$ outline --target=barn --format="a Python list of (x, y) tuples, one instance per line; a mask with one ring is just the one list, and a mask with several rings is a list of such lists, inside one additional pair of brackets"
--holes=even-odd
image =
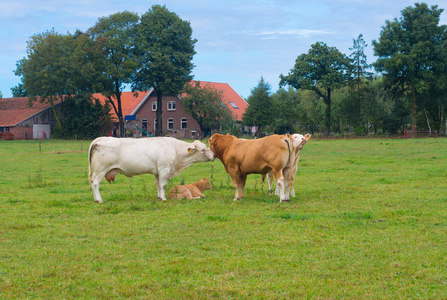
[[(28, 100), (27, 96), (22, 98), (10, 98), (0, 99), (0, 134), (5, 137), (10, 136), (16, 139), (36, 139), (51, 138), (51, 128), (58, 123), (57, 122), (50, 104), (44, 103), (34, 102), (31, 107), (27, 105)], [(59, 116), (61, 110), (60, 102), (55, 102), (55, 108)]]

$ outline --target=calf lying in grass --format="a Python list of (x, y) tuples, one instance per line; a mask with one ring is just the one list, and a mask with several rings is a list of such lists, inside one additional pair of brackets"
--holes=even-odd
[(199, 181), (191, 184), (185, 185), (180, 185), (173, 188), (171, 190), (169, 193), (169, 198), (172, 199), (181, 199), (185, 198), (190, 199), (198, 199), (205, 196), (202, 191), (212, 188), (212, 186), (208, 181), (207, 179), (203, 179)]

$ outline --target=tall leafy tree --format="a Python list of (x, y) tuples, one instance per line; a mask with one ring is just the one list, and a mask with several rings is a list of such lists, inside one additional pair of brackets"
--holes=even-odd
[(25, 91), (29, 99), (29, 105), (32, 105), (33, 101), (48, 102), (51, 106), (59, 126), (62, 126), (55, 109), (55, 102), (62, 101), (76, 94), (88, 94), (94, 92), (96, 80), (100, 75), (97, 64), (98, 50), (94, 42), (90, 39), (88, 35), (79, 31), (74, 34), (60, 35), (53, 30), (32, 36), (27, 46), (27, 57), (17, 62), (17, 67), (15, 74), (21, 77), (21, 82), (15, 90), (17, 93)]
[(280, 86), (289, 85), (297, 89), (305, 89), (312, 90), (320, 96), (324, 101), (326, 105), (326, 113), (325, 124), (326, 128), (325, 133), (328, 137), (330, 133), (331, 119), (331, 92), (335, 89), (340, 88), (345, 85), (349, 76), (349, 60), (347, 56), (334, 47), (328, 47), (324, 42), (317, 42), (311, 46), (311, 48), (307, 54), (301, 54), (296, 60), (294, 67), (287, 76), (280, 74)]
[(194, 47), (197, 40), (192, 38), (192, 29), (189, 22), (183, 20), (176, 14), (168, 10), (166, 6), (154, 5), (150, 10), (141, 17), (141, 21), (137, 27), (137, 34), (140, 38), (137, 42), (137, 55), (139, 59), (139, 66), (132, 85), (134, 90), (146, 90), (153, 88), (157, 96), (156, 127), (156, 135), (162, 135), (162, 110), (163, 104), (162, 100), (164, 94), (171, 94), (175, 95), (179, 93), (186, 83), (192, 79), (191, 72), (194, 66), (192, 60), (195, 53)]
[(256, 134), (259, 138), (262, 132), (264, 127), (270, 124), (273, 118), (272, 111), (272, 106), (273, 108), (271, 97), (271, 87), (262, 76), (258, 84), (255, 88), (251, 90), (251, 95), (247, 98), (247, 102), (249, 105), (242, 116), (242, 120), (245, 125), (258, 127)]
[(124, 130), (123, 113), (121, 101), (121, 94), (127, 84), (130, 84), (135, 74), (138, 64), (138, 60), (134, 54), (134, 50), (136, 39), (135, 32), (135, 28), (139, 20), (138, 14), (126, 11), (100, 18), (96, 24), (88, 31), (96, 42), (102, 47), (103, 63), (102, 67), (103, 73), (100, 79), (102, 86), (101, 91), (113, 108), (119, 120), (120, 128), (120, 136), (124, 136)]
[(275, 133), (282, 134), (286, 132), (294, 132), (294, 127), (297, 123), (300, 113), (300, 94), (296, 89), (290, 88), (286, 90), (282, 88), (275, 93), (271, 96), (273, 108), (272, 112), (275, 117), (272, 123), (273, 127)]
[(299, 107), (299, 114), (298, 116), (307, 130), (310, 130), (313, 135), (318, 129), (320, 124), (324, 123), (325, 113), (325, 104), (321, 97), (318, 96), (318, 94), (310, 90), (300, 90), (300, 97), (301, 99)]
[(376, 70), (383, 73), (386, 89), (392, 93), (395, 97), (404, 97), (409, 94), (411, 100), (411, 110), (412, 130), (417, 130), (418, 99), (426, 84), (433, 80), (434, 69), (440, 61), (439, 56), (440, 53), (439, 48), (445, 46), (445, 37), (446, 25), (439, 25), (440, 16), (444, 9), (439, 9), (437, 5), (429, 7), (424, 3), (415, 3), (414, 7), (410, 6), (402, 10), (400, 19), (394, 19), (392, 22), (387, 20), (381, 31), (379, 41), (373, 40), (374, 53), (378, 57), (377, 61), (373, 64)]
[(357, 125), (360, 125), (361, 107), (361, 88), (365, 80), (371, 79), (372, 73), (367, 70), (372, 67), (367, 62), (367, 57), (364, 51), (367, 45), (363, 38), (361, 33), (357, 38), (353, 40), (353, 47), (348, 49), (353, 52), (349, 56), (351, 60), (351, 71), (353, 76), (352, 81), (356, 89), (357, 103)]
[(204, 86), (201, 86), (199, 81), (194, 81), (185, 85), (184, 89), (184, 93), (180, 100), (183, 103), (185, 111), (193, 117), (199, 124), (201, 132), (203, 133), (212, 129), (226, 126), (233, 123), (232, 113), (228, 107), (224, 103), (225, 100), (222, 91), (217, 90), (208, 84)]

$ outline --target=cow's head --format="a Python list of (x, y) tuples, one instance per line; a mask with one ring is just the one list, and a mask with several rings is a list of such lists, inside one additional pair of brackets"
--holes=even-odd
[(197, 155), (197, 159), (200, 161), (204, 161), (204, 162), (208, 161), (212, 161), (216, 158), (214, 154), (210, 149), (209, 150), (205, 144), (197, 140), (187, 147), (187, 151), (192, 154)]
[(207, 179), (203, 178), (204, 179), (200, 180), (203, 190), (205, 190), (213, 188), (211, 184)]
[(211, 136), (209, 140), (210, 150), (214, 153), (216, 157), (222, 160), (223, 156), (223, 154), (225, 151), (236, 137), (233, 136), (228, 134), (224, 135), (216, 133)]
[(311, 135), (309, 134), (304, 135), (304, 136), (300, 134), (292, 134), (291, 137), (293, 141), (294, 146), (297, 150), (301, 150), (307, 142), (311, 137)]
[(214, 153), (216, 153), (216, 149), (215, 148), (216, 142), (221, 135), (216, 133), (217, 134), (213, 134), (209, 139), (210, 150)]

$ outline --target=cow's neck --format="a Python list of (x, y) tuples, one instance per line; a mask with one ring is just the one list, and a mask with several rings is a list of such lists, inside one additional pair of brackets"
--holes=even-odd
[(179, 153), (178, 154), (178, 163), (176, 167), (175, 175), (173, 176), (176, 176), (184, 169), (188, 167), (194, 163), (198, 161), (195, 157), (195, 155), (193, 154), (187, 153), (189, 152), (183, 150)]

